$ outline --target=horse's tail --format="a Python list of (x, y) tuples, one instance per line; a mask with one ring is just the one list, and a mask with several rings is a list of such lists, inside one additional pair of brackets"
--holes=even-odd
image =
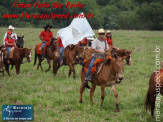
[(36, 62), (37, 62), (37, 58), (36, 49), (35, 50), (35, 58), (33, 66), (35, 66)]
[(151, 105), (150, 96), (150, 94), (149, 89), (146, 95), (145, 108), (147, 112), (147, 109), (150, 109)]

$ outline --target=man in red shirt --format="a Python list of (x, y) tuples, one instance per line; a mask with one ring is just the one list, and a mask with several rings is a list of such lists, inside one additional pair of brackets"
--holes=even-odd
[(7, 50), (8, 54), (7, 55), (7, 63), (10, 63), (9, 58), (12, 46), (13, 47), (17, 47), (14, 39), (11, 38), (11, 36), (12, 32), (8, 31), (7, 34), (7, 38), (5, 38), (5, 46)]
[(59, 50), (59, 62), (61, 66), (63, 63), (62, 57), (64, 50), (64, 49), (61, 38), (59, 37), (58, 36), (57, 45), (57, 46)]
[(46, 29), (41, 32), (39, 37), (42, 41), (42, 48), (41, 52), (42, 54), (42, 58), (45, 58), (45, 55), (43, 53), (44, 48), (46, 43), (47, 43), (49, 40), (50, 42), (53, 37), (53, 33), (49, 30), (53, 27), (51, 25), (47, 25), (43, 28)]

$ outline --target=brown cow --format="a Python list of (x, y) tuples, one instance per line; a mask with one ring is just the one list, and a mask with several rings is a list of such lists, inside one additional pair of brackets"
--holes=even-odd
[[(115, 56), (117, 58), (110, 59), (106, 59), (103, 64), (101, 68), (100, 72), (96, 73), (92, 75), (92, 79), (91, 81), (92, 87), (90, 91), (90, 100), (92, 105), (93, 103), (93, 96), (95, 89), (97, 85), (101, 87), (101, 106), (103, 105), (104, 95), (105, 86), (106, 87), (107, 87), (111, 86), (113, 90), (116, 100), (116, 111), (119, 112), (118, 95), (116, 88), (116, 84), (118, 84), (122, 81), (123, 77), (123, 68), (124, 62), (123, 64), (123, 59), (127, 57), (123, 57), (123, 58)], [(82, 95), (85, 88), (84, 79), (85, 81), (86, 72), (85, 72), (82, 67), (81, 74), (81, 79), (80, 96), (80, 104), (82, 101)]]

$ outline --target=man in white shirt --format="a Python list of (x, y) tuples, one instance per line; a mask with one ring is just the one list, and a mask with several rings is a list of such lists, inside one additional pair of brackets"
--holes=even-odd
[[(17, 40), (18, 38), (17, 39), (17, 34), (14, 32), (12, 31), (15, 29), (11, 24), (8, 28), (8, 31), (12, 32), (11, 37), (12, 39)], [(5, 44), (5, 39), (7, 36), (7, 31), (4, 36), (3, 43), (4, 46)]]
[(85, 81), (84, 83), (86, 88), (90, 88), (88, 85), (88, 81), (91, 81), (91, 75), (90, 77), (91, 70), (93, 66), (93, 62), (94, 63), (96, 59), (103, 58), (105, 58), (105, 51), (109, 50), (109, 48), (108, 44), (105, 39), (105, 33), (104, 29), (99, 29), (98, 32), (99, 37), (93, 41), (92, 46), (93, 52), (93, 56), (89, 65), (88, 70), (86, 74)]

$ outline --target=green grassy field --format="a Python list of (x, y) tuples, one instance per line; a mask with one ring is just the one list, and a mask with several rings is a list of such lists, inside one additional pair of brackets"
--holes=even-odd
[[(80, 80), (80, 73), (81, 65), (75, 65), (77, 79), (68, 78), (68, 67), (64, 66), (60, 68), (57, 76), (55, 77), (53, 76), (52, 69), (46, 73), (40, 70), (36, 70), (36, 66), (33, 68), (34, 50), (34, 46), (40, 42), (38, 36), (42, 29), (30, 28), (16, 28), (17, 35), (24, 35), (25, 43), (25, 47), (32, 48), (32, 62), (21, 65), (21, 70), (19, 75), (16, 76), (15, 69), (10, 71), (12, 77), (8, 77), (7, 73), (5, 71), (5, 76), (3, 79), (0, 75), (0, 105), (5, 104), (30, 104), (34, 106), (34, 121), (38, 122), (69, 121), (77, 121), (81, 122), (86, 121), (90, 122), (107, 121), (111, 121), (115, 122), (119, 121), (123, 122), (130, 121), (138, 121), (136, 122), (145, 121), (155, 121), (150, 116), (150, 112), (146, 113), (144, 109), (144, 104), (146, 93), (148, 88), (148, 84), (151, 73), (155, 70), (155, 55), (154, 51), (157, 44), (160, 48), (163, 53), (163, 31), (135, 31), (113, 30), (112, 33), (115, 47), (116, 46), (121, 49), (125, 49), (132, 50), (132, 66), (124, 66), (124, 79), (121, 84), (117, 85), (117, 89), (119, 96), (119, 103), (121, 112), (117, 113), (115, 111), (115, 100), (114, 95), (111, 88), (105, 88), (105, 96), (104, 103), (103, 107), (100, 107), (101, 96), (100, 95), (100, 87), (96, 88), (94, 96), (94, 105), (90, 105), (89, 92), (88, 88), (85, 90), (82, 104), (78, 103), (79, 99), (79, 93), (81, 81)], [(4, 35), (7, 30), (6, 28), (0, 28), (0, 39), (2, 45), (2, 40)], [(163, 98), (161, 101), (161, 120), (163, 120)], [(46, 59), (42, 64), (44, 70), (48, 67)], [(0, 122), (1, 120), (2, 113), (2, 109), (0, 106)], [(57, 30), (52, 29), (53, 34), (56, 35)], [(161, 52), (161, 57), (163, 61), (163, 56)]]

